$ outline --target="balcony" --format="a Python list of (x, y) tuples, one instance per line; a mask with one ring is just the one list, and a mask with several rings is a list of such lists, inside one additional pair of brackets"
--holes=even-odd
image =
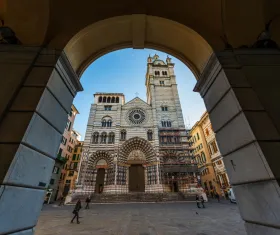
[(217, 173), (220, 173), (225, 171), (225, 168), (223, 164), (218, 165), (216, 164), (214, 168)]
[(211, 160), (212, 160), (221, 156), (220, 152), (218, 150), (217, 152), (211, 155)]
[(62, 163), (63, 164), (65, 164), (67, 161), (68, 160), (64, 157), (60, 155), (57, 155), (57, 156), (56, 160)]

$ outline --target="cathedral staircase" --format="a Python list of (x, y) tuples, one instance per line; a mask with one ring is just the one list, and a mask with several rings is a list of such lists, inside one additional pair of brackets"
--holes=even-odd
[[(191, 195), (182, 193), (181, 192), (175, 193), (170, 193), (172, 192), (166, 193), (150, 193), (130, 192), (132, 193), (120, 194), (105, 194), (107, 193), (99, 194), (93, 194), (91, 198), (91, 203), (112, 203), (133, 202), (160, 202), (191, 201), (195, 201), (195, 195)], [(87, 195), (80, 195), (72, 199), (71, 203), (76, 203), (79, 197), (83, 203), (84, 202), (85, 202)]]

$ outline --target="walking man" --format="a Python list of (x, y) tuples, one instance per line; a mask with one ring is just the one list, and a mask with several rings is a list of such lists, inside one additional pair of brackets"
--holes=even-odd
[(91, 199), (89, 195), (86, 199), (86, 205), (85, 209), (89, 209), (89, 204), (91, 201)]
[(202, 195), (201, 194), (200, 199), (201, 203), (203, 208), (205, 208), (204, 201), (204, 199)]
[(81, 206), (81, 201), (80, 198), (77, 202), (73, 211), (74, 216), (71, 221), (72, 224), (75, 218), (76, 218), (77, 222), (77, 224), (80, 224), (79, 219), (79, 211), (82, 207)]
[(201, 208), (200, 205), (199, 196), (197, 194), (196, 197), (197, 208)]
[(220, 201), (220, 197), (218, 193), (216, 192), (215, 191), (215, 196), (218, 201), (219, 203)]
[(62, 196), (61, 195), (59, 206), (63, 205), (64, 201), (64, 197)]

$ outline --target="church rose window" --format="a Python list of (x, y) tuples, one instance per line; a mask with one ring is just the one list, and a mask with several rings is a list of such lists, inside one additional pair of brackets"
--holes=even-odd
[(144, 122), (146, 118), (146, 116), (143, 110), (139, 109), (135, 109), (133, 110), (128, 114), (128, 118), (129, 120), (132, 124), (136, 124), (136, 125), (140, 124)]

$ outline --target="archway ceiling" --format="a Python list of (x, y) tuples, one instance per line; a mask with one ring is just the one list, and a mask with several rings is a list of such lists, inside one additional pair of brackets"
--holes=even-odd
[[(30, 0), (26, 1), (18, 0), (0, 0), (0, 18), (5, 20), (5, 25), (10, 26), (16, 33), (19, 39), (26, 45), (47, 45), (52, 48), (59, 49), (66, 48), (66, 52), (75, 70), (80, 75), (88, 64), (99, 56), (110, 51), (126, 47), (140, 48), (149, 47), (162, 50), (177, 57), (187, 64), (198, 77), (211, 52), (210, 47), (215, 51), (223, 50), (225, 46), (221, 38), (225, 33), (229, 42), (234, 48), (244, 45), (252, 45), (259, 34), (264, 28), (265, 23), (275, 16), (280, 13), (280, 0), (234, 0), (213, 0), (209, 1), (201, 0), (178, 0), (174, 2), (162, 0), (144, 1), (121, 0), (117, 1), (113, 0), (102, 1), (92, 0)], [(278, 16), (271, 25), (273, 39), (280, 44), (280, 20)], [(100, 29), (95, 32), (86, 31), (93, 27)], [(81, 45), (75, 45), (74, 40), (79, 38)], [(144, 18), (140, 16), (131, 16), (134, 14), (148, 15)], [(89, 42), (95, 45), (88, 46)], [(105, 23), (103, 27), (101, 22)]]

